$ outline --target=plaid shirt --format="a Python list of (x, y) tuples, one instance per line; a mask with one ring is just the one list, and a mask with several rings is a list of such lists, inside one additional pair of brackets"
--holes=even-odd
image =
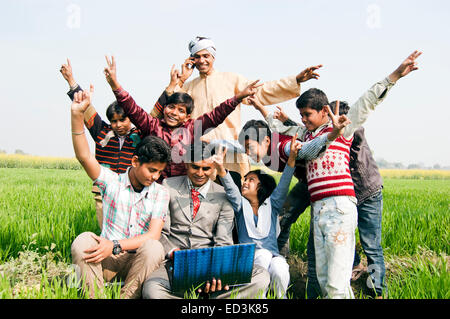
[(96, 179), (94, 184), (98, 186), (102, 195), (103, 209), (103, 223), (101, 236), (110, 240), (118, 240), (126, 238), (131, 238), (148, 232), (150, 222), (152, 218), (160, 218), (164, 221), (168, 213), (169, 197), (169, 192), (165, 187), (155, 182), (149, 186), (144, 188), (140, 193), (135, 192), (128, 177), (128, 172), (119, 175), (107, 168), (101, 166), (100, 176)]

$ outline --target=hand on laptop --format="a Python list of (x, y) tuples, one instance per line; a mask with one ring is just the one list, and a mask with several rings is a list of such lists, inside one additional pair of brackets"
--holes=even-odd
[(198, 289), (198, 293), (202, 293), (207, 294), (222, 290), (228, 291), (230, 286), (226, 285), (223, 287), (221, 280), (219, 279), (212, 278), (211, 282), (209, 281), (206, 282), (203, 288)]

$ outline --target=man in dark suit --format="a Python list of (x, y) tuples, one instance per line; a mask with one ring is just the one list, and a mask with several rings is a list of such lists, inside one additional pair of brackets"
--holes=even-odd
[[(191, 158), (185, 161), (188, 175), (168, 178), (163, 181), (163, 185), (169, 190), (170, 196), (169, 210), (171, 214), (167, 216), (160, 241), (165, 249), (166, 259), (162, 264), (144, 284), (142, 297), (152, 299), (165, 299), (180, 298), (184, 296), (175, 294), (171, 290), (168, 267), (172, 262), (174, 250), (229, 245), (233, 244), (232, 234), (234, 213), (231, 205), (227, 199), (223, 187), (210, 180), (210, 176), (214, 170), (212, 159), (212, 153), (205, 142), (192, 145), (188, 154)], [(203, 291), (211, 294), (215, 298), (228, 298), (232, 294), (239, 298), (249, 298), (263, 295), (270, 282), (270, 277), (267, 271), (258, 267), (254, 267), (252, 280), (249, 284), (239, 287), (238, 293), (228, 290), (225, 283), (221, 283), (219, 279), (214, 279), (204, 287)]]

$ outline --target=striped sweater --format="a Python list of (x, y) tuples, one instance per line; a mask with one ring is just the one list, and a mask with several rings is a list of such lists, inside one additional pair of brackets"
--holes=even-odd
[[(355, 197), (354, 187), (349, 167), (350, 153), (350, 148), (353, 140), (353, 136), (348, 139), (341, 136), (331, 143), (331, 144), (323, 156), (315, 159), (307, 161), (307, 174), (308, 188), (311, 198), (311, 202), (334, 196), (350, 196)], [(321, 135), (332, 131), (332, 126), (328, 125), (321, 129), (315, 136), (310, 132), (305, 133), (305, 141), (311, 140)]]
[[(85, 124), (89, 131), (89, 132), (95, 143), (95, 157), (101, 165), (110, 169), (117, 174), (125, 173), (127, 168), (131, 166), (131, 160), (136, 147), (143, 137), (140, 131), (133, 127), (125, 137), (121, 149), (119, 138), (112, 130), (111, 125), (105, 122), (91, 105), (85, 113)], [(82, 88), (78, 85), (68, 92), (68, 96), (73, 100), (75, 92), (82, 91)]]

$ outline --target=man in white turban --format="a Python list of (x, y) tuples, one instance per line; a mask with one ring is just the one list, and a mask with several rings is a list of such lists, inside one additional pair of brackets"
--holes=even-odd
[[(221, 72), (214, 69), (214, 65), (216, 54), (216, 48), (213, 41), (209, 38), (203, 37), (196, 37), (189, 44), (190, 57), (186, 59), (182, 66), (182, 72), (177, 90), (188, 93), (193, 98), (195, 106), (190, 117), (195, 118), (207, 112), (212, 111), (214, 107), (233, 96), (252, 82), (241, 75), (229, 72)], [(290, 76), (277, 80), (266, 82), (260, 87), (254, 98), (264, 105), (270, 105), (283, 102), (300, 96), (300, 83), (312, 78), (316, 78), (319, 76), (313, 72), (321, 66), (315, 66), (307, 69), (295, 76)], [(227, 118), (221, 125), (204, 135), (202, 139), (206, 141), (221, 140), (237, 140), (241, 125), (241, 109), (240, 104)], [(225, 168), (231, 171), (238, 172), (243, 176), (250, 170), (249, 160), (245, 154), (240, 153), (235, 155), (233, 163), (225, 163)], [(155, 117), (161, 117), (162, 110), (157, 104), (150, 113)], [(195, 66), (199, 70), (199, 76), (190, 81), (185, 83), (192, 73)], [(243, 104), (249, 104), (244, 99)], [(227, 162), (230, 161), (227, 155)]]

